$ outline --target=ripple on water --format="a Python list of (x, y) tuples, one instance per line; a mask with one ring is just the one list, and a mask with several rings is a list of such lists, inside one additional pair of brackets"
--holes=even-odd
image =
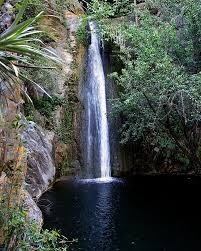
[(125, 181), (123, 179), (110, 177), (106, 177), (102, 178), (88, 179), (82, 179), (76, 180), (77, 182), (85, 184), (86, 183), (93, 183), (91, 184), (95, 183), (93, 184), (102, 183), (124, 183)]

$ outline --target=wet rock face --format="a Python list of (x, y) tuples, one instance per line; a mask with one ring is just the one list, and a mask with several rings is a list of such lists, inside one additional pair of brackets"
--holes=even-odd
[(52, 142), (54, 135), (49, 133), (45, 133), (41, 127), (37, 125), (33, 122), (28, 122), (26, 128), (22, 134), (22, 139), (27, 150), (27, 158), (28, 168), (26, 178), (26, 188), (30, 195), (35, 198), (39, 198), (42, 193), (47, 190), (50, 184), (54, 180), (55, 174), (55, 165), (53, 155), (53, 147)]

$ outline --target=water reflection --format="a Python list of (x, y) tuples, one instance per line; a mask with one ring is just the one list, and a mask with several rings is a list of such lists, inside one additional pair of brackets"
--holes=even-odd
[(80, 250), (87, 251), (174, 251), (197, 251), (201, 250), (200, 226), (201, 224), (201, 207), (197, 202), (201, 185), (184, 184), (178, 180), (174, 181), (158, 181), (154, 179), (148, 180), (136, 180), (133, 182), (125, 182), (122, 180), (98, 180), (85, 180), (69, 182), (60, 182), (50, 191), (45, 194), (42, 199), (49, 201), (53, 204), (52, 208), (48, 212), (44, 211), (45, 227), (60, 229), (64, 235), (71, 239), (79, 239), (78, 244), (71, 247), (70, 251), (76, 251)]
[(102, 250), (109, 250), (108, 246), (109, 247), (111, 247), (116, 238), (117, 238), (115, 234), (115, 228), (116, 220), (119, 209), (119, 204), (118, 197), (115, 198), (116, 202), (114, 205), (113, 201), (113, 197), (112, 186), (99, 186), (99, 188), (97, 192), (97, 196), (95, 213), (94, 222), (95, 226), (94, 231), (92, 238), (97, 240), (97, 246)]

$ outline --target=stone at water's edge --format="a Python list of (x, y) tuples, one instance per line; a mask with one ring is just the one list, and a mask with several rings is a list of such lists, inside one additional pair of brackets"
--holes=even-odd
[(37, 125), (33, 122), (27, 122), (26, 127), (22, 134), (22, 139), (27, 150), (27, 156), (28, 168), (26, 178), (26, 188), (32, 197), (39, 198), (44, 191), (48, 189), (49, 185), (53, 182), (55, 175), (55, 165), (53, 157), (53, 149), (52, 141), (54, 136), (53, 134), (49, 135), (46, 133), (44, 131), (41, 127)]
[(39, 208), (36, 203), (31, 196), (26, 190), (23, 190), (22, 194), (23, 204), (23, 208), (28, 214), (27, 213), (28, 218), (32, 221), (34, 220), (37, 224), (38, 226), (42, 227), (43, 222), (43, 218), (41, 210)]

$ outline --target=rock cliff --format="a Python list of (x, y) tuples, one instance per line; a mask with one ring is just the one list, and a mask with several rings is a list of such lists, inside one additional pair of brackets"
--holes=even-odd
[[(42, 215), (36, 204), (37, 200), (49, 187), (56, 177), (62, 174), (69, 175), (75, 175), (80, 172), (79, 151), (79, 115), (81, 107), (78, 96), (84, 54), (85, 52), (84, 47), (77, 43), (76, 32), (80, 22), (80, 14), (82, 10), (80, 6), (76, 9), (78, 2), (76, 1), (73, 13), (69, 11), (65, 11), (61, 14), (63, 18), (53, 16), (46, 16), (41, 20), (40, 27), (48, 36), (45, 46), (54, 51), (63, 61), (63, 65), (55, 73), (49, 70), (47, 77), (42, 75), (40, 83), (53, 98), (59, 101), (49, 113), (44, 115), (41, 111), (41, 105), (47, 112), (47, 103), (49, 108), (53, 101), (47, 99), (44, 94), (36, 88), (31, 88), (22, 83), (22, 88), (26, 88), (28, 93), (33, 100), (33, 104), (40, 104), (39, 108), (33, 106), (27, 103), (21, 93), (20, 88), (14, 88), (15, 92), (9, 90), (9, 85), (1, 79), (1, 97), (0, 154), (0, 199), (4, 196), (8, 196), (8, 205), (23, 203), (25, 208), (29, 213), (30, 218), (35, 219), (41, 226), (42, 222)], [(11, 24), (15, 16), (13, 12), (14, 5), (14, 1), (5, 1), (0, 8), (4, 18), (1, 15), (1, 30), (3, 30)], [(50, 6), (55, 7), (54, 1), (51, 1)], [(0, 243), (3, 235), (0, 231)], [(38, 74), (34, 80), (37, 80)], [(54, 14), (53, 8), (51, 13)]]

